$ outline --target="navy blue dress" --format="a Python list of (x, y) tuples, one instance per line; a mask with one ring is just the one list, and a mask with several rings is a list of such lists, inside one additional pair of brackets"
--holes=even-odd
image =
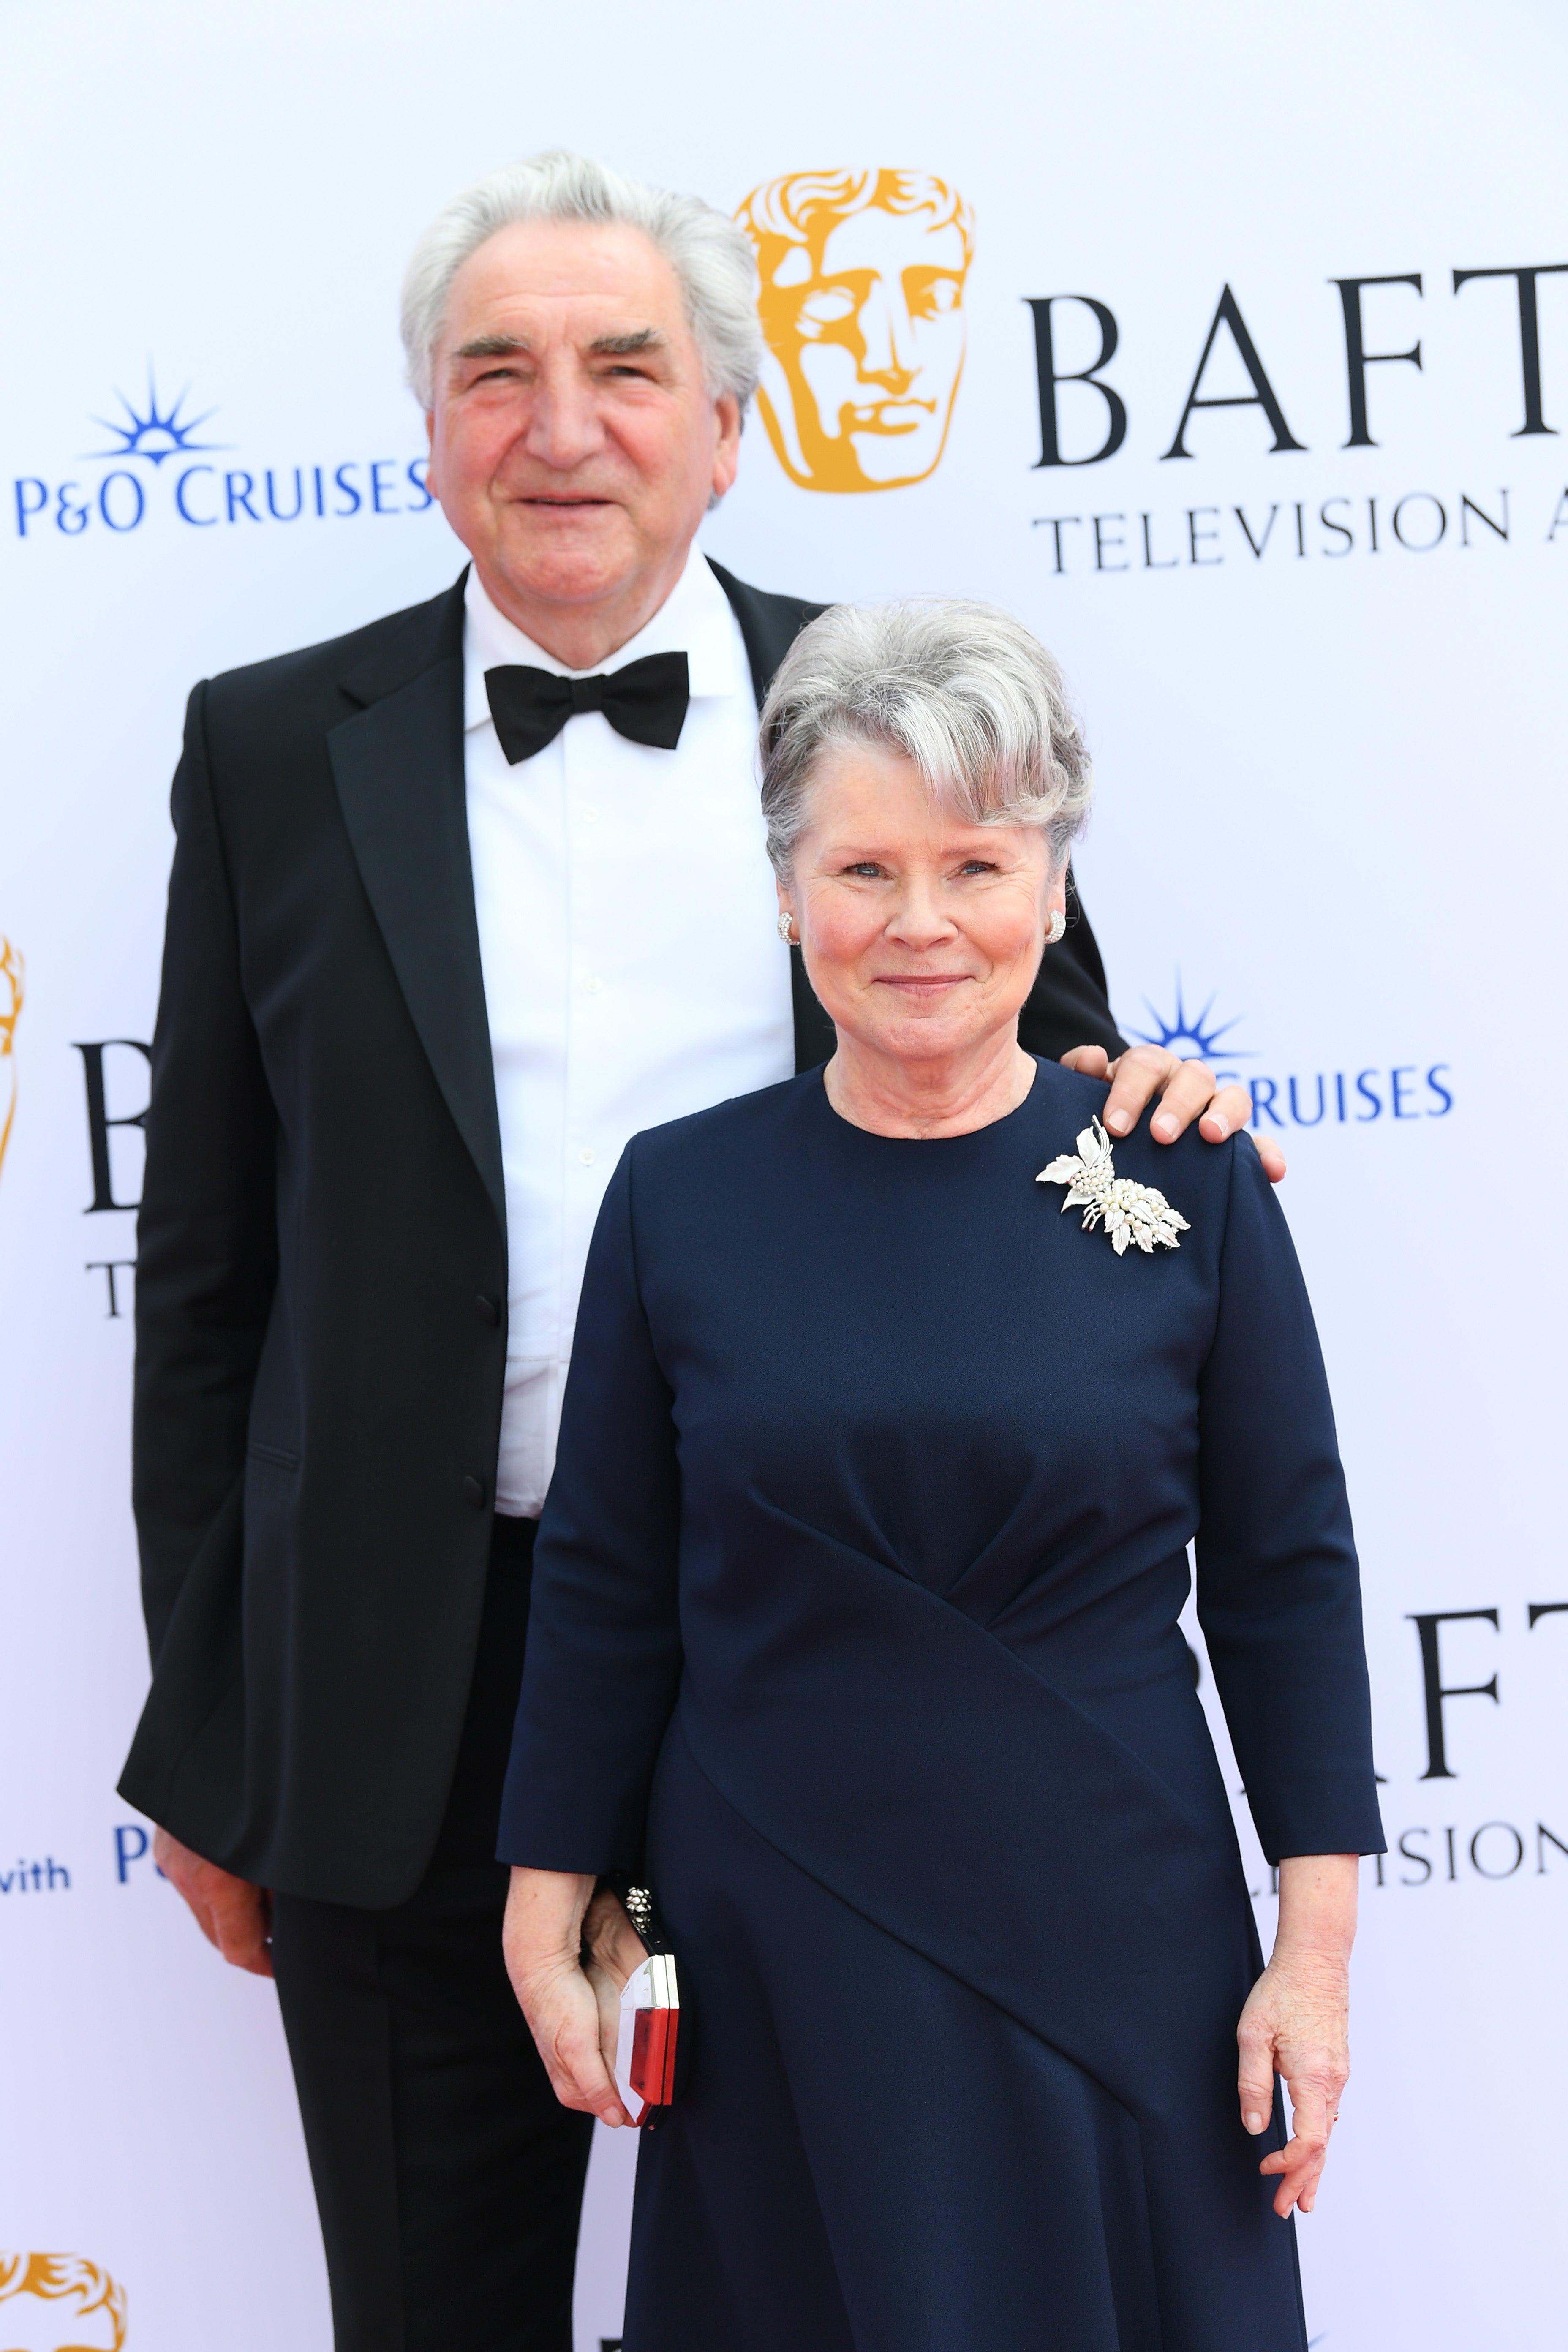
[(1118, 1255), (1037, 1176), (1104, 1104), (1097, 1082), (1044, 1064), (1024, 1105), (975, 1134), (926, 1142), (874, 1137), (834, 1114), (818, 1072), (636, 1138), (604, 1202), (583, 1294), (557, 1463), (537, 1547), (527, 1665), (500, 1829), (502, 1859), (552, 1870), (647, 1875), (683, 1974), (683, 2058), (675, 2106), (639, 2154), (626, 2352), (1298, 2352), (1305, 2345), (1292, 2226), (1275, 2218), (1255, 2142), (1237, 2119), (1235, 2025), (1260, 1959), (1230, 1812), (1178, 1626), (1195, 1536), (1200, 1615), (1258, 1832), (1269, 1856), (1380, 1848), (1355, 1556), (1320, 1351), (1289, 1233), (1250, 1144), (1117, 1142), (1116, 1172), (1158, 1185), (1190, 1223), (1178, 1250)]

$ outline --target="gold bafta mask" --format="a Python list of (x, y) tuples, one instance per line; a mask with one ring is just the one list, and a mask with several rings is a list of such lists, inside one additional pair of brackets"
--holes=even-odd
[(795, 173), (753, 190), (736, 215), (756, 247), (761, 281), (760, 311), (767, 353), (757, 404), (773, 448), (791, 479), (805, 488), (843, 493), (887, 489), (922, 480), (937, 467), (944, 446), (964, 356), (963, 287), (973, 251), (973, 215), (958, 192), (928, 173), (882, 171)]
[[(0, 1171), (4, 1165), (15, 1114), (16, 1087), (15, 1049), (15, 1035), (23, 1004), (25, 969), (21, 954), (9, 940), (0, 936)], [(7, 2352), (7, 2347), (0, 2347), (0, 2352)]]
[(121, 2352), (126, 2339), (126, 2298), (123, 2289), (100, 2266), (77, 2254), (0, 2253), (0, 2352)]

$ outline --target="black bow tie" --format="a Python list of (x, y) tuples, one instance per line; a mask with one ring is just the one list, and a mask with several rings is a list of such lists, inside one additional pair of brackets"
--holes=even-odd
[(486, 690), (498, 737), (509, 764), (516, 764), (545, 749), (575, 713), (599, 710), (624, 738), (657, 748), (674, 749), (679, 743), (689, 698), (688, 656), (684, 651), (658, 654), (637, 659), (615, 673), (579, 678), (565, 678), (531, 666), (508, 665), (485, 671)]

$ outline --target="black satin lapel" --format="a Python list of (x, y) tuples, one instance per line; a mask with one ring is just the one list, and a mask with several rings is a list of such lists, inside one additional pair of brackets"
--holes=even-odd
[(796, 1075), (826, 1063), (837, 1050), (837, 1029), (811, 986), (799, 946), (791, 949), (792, 1004), (795, 1046)]
[(706, 561), (731, 604), (742, 635), (759, 709), (765, 699), (774, 676), (795, 635), (810, 622), (829, 608), (824, 604), (753, 589), (710, 557)]
[[(731, 604), (744, 640), (758, 709), (762, 707), (780, 664), (801, 629), (829, 608), (822, 604), (757, 590), (739, 580), (710, 557), (706, 559)], [(837, 1049), (837, 1031), (811, 987), (798, 947), (790, 956), (796, 1074), (825, 1064)]]
[(460, 656), (448, 656), (329, 732), (328, 740), (340, 802), (363, 882), (406, 1003), (447, 1104), (486, 1184), (504, 1232), (505, 1203), (500, 1142), (468, 835), (463, 748), (463, 669)]

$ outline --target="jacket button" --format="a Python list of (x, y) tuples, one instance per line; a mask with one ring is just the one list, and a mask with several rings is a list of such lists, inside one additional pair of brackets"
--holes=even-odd
[(481, 1320), (491, 1326), (499, 1325), (500, 1315), (498, 1300), (482, 1294), (476, 1297), (475, 1305), (476, 1311)]
[(484, 1484), (470, 1475), (463, 1480), (464, 1492), (476, 1508), (482, 1508), (486, 1501), (486, 1489)]

